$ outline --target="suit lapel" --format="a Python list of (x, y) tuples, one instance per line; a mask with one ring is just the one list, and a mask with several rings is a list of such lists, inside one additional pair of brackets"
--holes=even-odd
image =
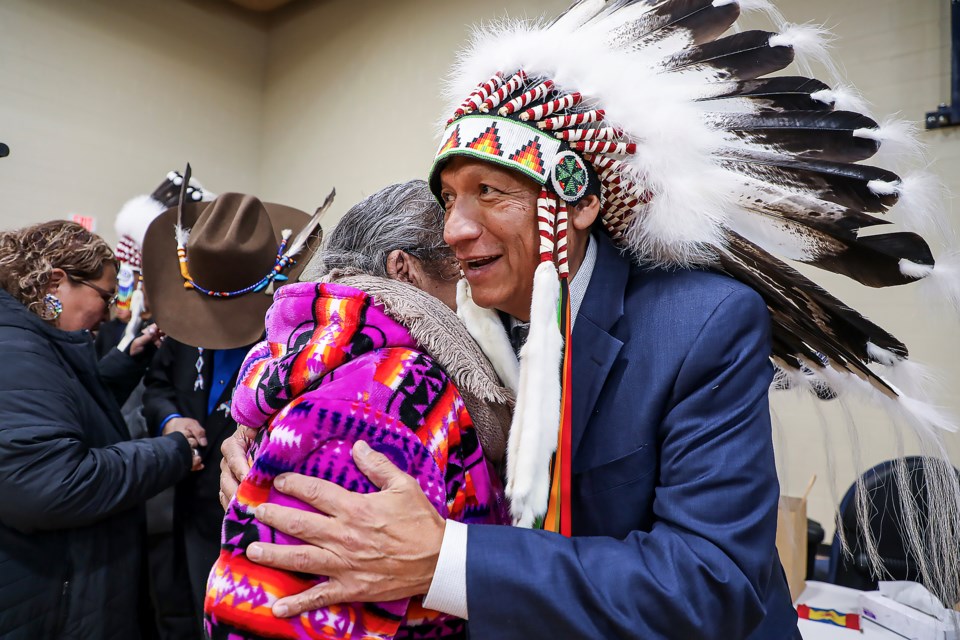
[(572, 357), (573, 393), (571, 446), (574, 461), (588, 421), (610, 371), (623, 345), (622, 341), (610, 334), (611, 330), (623, 314), (623, 297), (630, 269), (629, 259), (623, 258), (605, 234), (594, 235), (592, 240), (598, 242), (597, 258), (587, 291), (579, 311), (572, 335)]

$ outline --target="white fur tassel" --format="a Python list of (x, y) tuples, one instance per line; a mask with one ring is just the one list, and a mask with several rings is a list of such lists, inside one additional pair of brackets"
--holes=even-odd
[(918, 283), (920, 292), (941, 306), (945, 304), (960, 318), (960, 250), (952, 250), (937, 256), (936, 263), (929, 275)]
[(859, 129), (854, 131), (852, 135), (877, 140), (882, 145), (871, 161), (871, 164), (888, 167), (901, 166), (916, 166), (916, 163), (924, 161), (924, 148), (918, 137), (918, 128), (914, 123), (894, 118), (889, 118), (882, 121), (876, 129)]
[(958, 429), (955, 420), (940, 408), (923, 400), (912, 398), (894, 386), (892, 382), (887, 382), (898, 394), (898, 398), (891, 398), (879, 392), (868, 383), (853, 374), (846, 374), (829, 366), (816, 371), (841, 398), (847, 396), (856, 397), (865, 402), (883, 406), (888, 416), (895, 420), (899, 419), (911, 425), (919, 437), (941, 439), (940, 432), (954, 432)]
[(469, 332), (490, 362), (503, 384), (516, 394), (519, 386), (519, 364), (502, 322), (495, 311), (479, 307), (472, 299), (469, 284), (465, 279), (461, 279), (457, 286), (457, 313)]
[(916, 263), (906, 259), (907, 258), (903, 258), (898, 261), (899, 270), (903, 276), (920, 279), (925, 278), (931, 275), (934, 270), (934, 266)]
[(934, 236), (938, 237), (949, 245), (953, 244), (954, 233), (945, 211), (945, 203), (948, 199), (946, 189), (937, 177), (927, 171), (917, 171), (903, 176), (895, 191), (899, 197), (897, 205), (891, 210), (905, 229), (919, 233), (925, 237)]
[(924, 402), (930, 402), (936, 397), (941, 395), (943, 391), (943, 382), (929, 366), (906, 359), (901, 359), (893, 364), (886, 367), (883, 372), (884, 378), (887, 379), (908, 395)]
[(840, 75), (829, 54), (829, 49), (833, 38), (829, 31), (822, 27), (814, 25), (791, 25), (783, 26), (779, 34), (770, 37), (769, 43), (770, 47), (783, 46), (788, 46), (793, 48), (795, 55), (795, 63), (803, 76), (816, 77), (813, 73), (810, 63), (816, 63), (826, 69), (832, 80), (836, 82)]
[(509, 499), (514, 525), (529, 528), (533, 526), (537, 518), (545, 514), (549, 499), (551, 459), (556, 449), (561, 412), (561, 365), (563, 354), (563, 340), (557, 321), (557, 307), (560, 295), (558, 273), (552, 262), (544, 262), (539, 265), (535, 273), (529, 337), (521, 351), (520, 386), (508, 440), (506, 494)]
[(836, 111), (850, 111), (870, 116), (870, 108), (868, 104), (856, 90), (851, 87), (841, 85), (833, 88), (819, 91), (811, 93), (811, 98), (820, 102), (832, 105)]
[(717, 7), (735, 2), (740, 8), (741, 14), (752, 13), (764, 13), (779, 30), (786, 22), (779, 10), (768, 0), (714, 0), (712, 6)]

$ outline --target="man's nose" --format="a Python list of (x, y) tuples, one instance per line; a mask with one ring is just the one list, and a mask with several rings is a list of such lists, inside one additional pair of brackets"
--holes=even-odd
[(483, 229), (479, 219), (479, 212), (476, 206), (466, 201), (457, 201), (448, 210), (444, 228), (444, 241), (450, 246), (455, 248), (458, 244), (474, 240), (480, 237)]

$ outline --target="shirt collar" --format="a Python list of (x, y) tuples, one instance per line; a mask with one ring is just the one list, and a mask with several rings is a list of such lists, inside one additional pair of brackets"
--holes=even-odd
[[(580, 307), (584, 299), (595, 267), (597, 255), (597, 244), (590, 234), (583, 262), (570, 282), (569, 287), (571, 318), (571, 331), (575, 323)], [(512, 316), (507, 316), (507, 328), (511, 329), (518, 325), (524, 324)]]
[(579, 310), (584, 299), (589, 285), (596, 262), (597, 254), (597, 244), (590, 235), (588, 238), (588, 243), (584, 258), (576, 274), (570, 282), (569, 286), (571, 321), (571, 330), (575, 324)]

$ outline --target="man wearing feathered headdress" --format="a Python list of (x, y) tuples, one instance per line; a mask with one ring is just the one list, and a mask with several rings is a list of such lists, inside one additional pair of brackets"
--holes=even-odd
[(460, 526), (429, 515), (418, 489), (380, 455), (356, 451), (357, 464), (384, 490), (377, 496), (345, 496), (318, 482), (291, 475), (282, 490), (335, 517), (299, 515), (268, 505), (257, 517), (316, 546), (296, 551), (258, 543), (247, 554), (261, 562), (328, 575), (331, 581), (275, 605), (278, 616), (339, 602), (427, 594), (424, 605), (469, 619), (473, 638), (798, 638), (797, 621), (774, 544), (778, 495), (767, 395), (776, 367), (781, 383), (805, 387), (822, 395), (861, 391), (931, 428), (945, 425), (867, 365), (904, 366), (906, 346), (775, 257), (774, 253), (852, 277), (867, 286), (885, 287), (937, 276), (929, 247), (915, 232), (857, 236), (919, 183), (862, 163), (893, 137), (890, 131), (850, 108), (850, 98), (809, 77), (765, 77), (818, 47), (817, 30), (786, 26), (781, 33), (750, 31), (720, 38), (744, 9), (771, 8), (761, 0), (580, 0), (548, 27), (514, 24), (479, 33), (455, 70), (453, 105), (430, 176), (431, 187), (446, 209), (445, 235), (463, 270), (457, 311), (502, 378), (518, 392), (507, 452), (506, 488), (515, 527)]

